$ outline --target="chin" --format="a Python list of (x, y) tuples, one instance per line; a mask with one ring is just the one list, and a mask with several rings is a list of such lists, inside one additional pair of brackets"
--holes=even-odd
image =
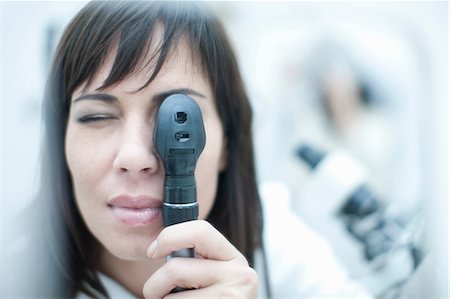
[(113, 256), (121, 260), (134, 261), (148, 260), (149, 259), (146, 254), (147, 249), (151, 242), (147, 244), (141, 244), (143, 243), (138, 244), (134, 243), (124, 242), (124, 245), (120, 246), (121, 247), (115, 246), (113, 247), (115, 248), (106, 248)]
[(102, 244), (105, 249), (112, 255), (117, 258), (123, 260), (133, 261), (142, 260), (147, 260), (149, 259), (146, 254), (146, 252), (151, 243), (155, 240), (158, 234), (152, 234), (148, 233), (144, 234), (133, 234), (120, 234), (113, 236), (107, 240), (102, 240)]

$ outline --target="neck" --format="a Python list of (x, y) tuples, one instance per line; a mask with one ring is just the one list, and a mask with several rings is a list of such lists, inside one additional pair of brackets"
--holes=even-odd
[(143, 298), (143, 288), (144, 284), (153, 273), (161, 267), (164, 263), (164, 259), (156, 260), (123, 260), (111, 254), (108, 250), (104, 249), (100, 258), (100, 271), (113, 279), (138, 298)]

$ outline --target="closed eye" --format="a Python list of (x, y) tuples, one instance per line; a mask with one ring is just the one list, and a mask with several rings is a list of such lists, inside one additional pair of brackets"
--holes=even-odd
[(92, 114), (90, 115), (83, 116), (79, 118), (78, 117), (78, 122), (83, 123), (90, 123), (103, 121), (113, 119), (115, 119), (115, 117), (110, 115), (104, 114)]

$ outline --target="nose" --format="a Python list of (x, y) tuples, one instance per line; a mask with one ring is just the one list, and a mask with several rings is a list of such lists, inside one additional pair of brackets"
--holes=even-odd
[(149, 175), (157, 172), (159, 167), (159, 160), (153, 145), (153, 126), (138, 124), (130, 124), (123, 129), (120, 139), (117, 153), (113, 162), (113, 168), (119, 173), (137, 177), (145, 175)]

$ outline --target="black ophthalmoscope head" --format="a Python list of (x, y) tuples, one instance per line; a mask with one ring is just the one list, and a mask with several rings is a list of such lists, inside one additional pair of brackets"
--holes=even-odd
[(156, 119), (155, 136), (154, 140), (157, 152), (164, 164), (166, 175), (183, 176), (194, 174), (196, 163), (205, 145), (205, 133), (201, 111), (196, 102), (189, 96), (182, 94), (174, 94), (165, 99), (159, 108)]
[[(195, 177), (195, 168), (199, 157), (204, 148), (206, 138), (201, 111), (195, 100), (188, 96), (183, 94), (175, 94), (168, 97), (164, 100), (159, 108), (156, 118), (154, 133), (154, 146), (159, 156), (163, 163), (165, 171), (164, 190), (164, 200), (162, 210), (164, 227), (187, 221), (198, 219), (198, 208)], [(172, 253), (167, 259), (174, 257), (195, 257), (195, 252), (194, 248), (185, 248)], [(177, 287), (171, 292), (177, 292), (185, 289)]]

